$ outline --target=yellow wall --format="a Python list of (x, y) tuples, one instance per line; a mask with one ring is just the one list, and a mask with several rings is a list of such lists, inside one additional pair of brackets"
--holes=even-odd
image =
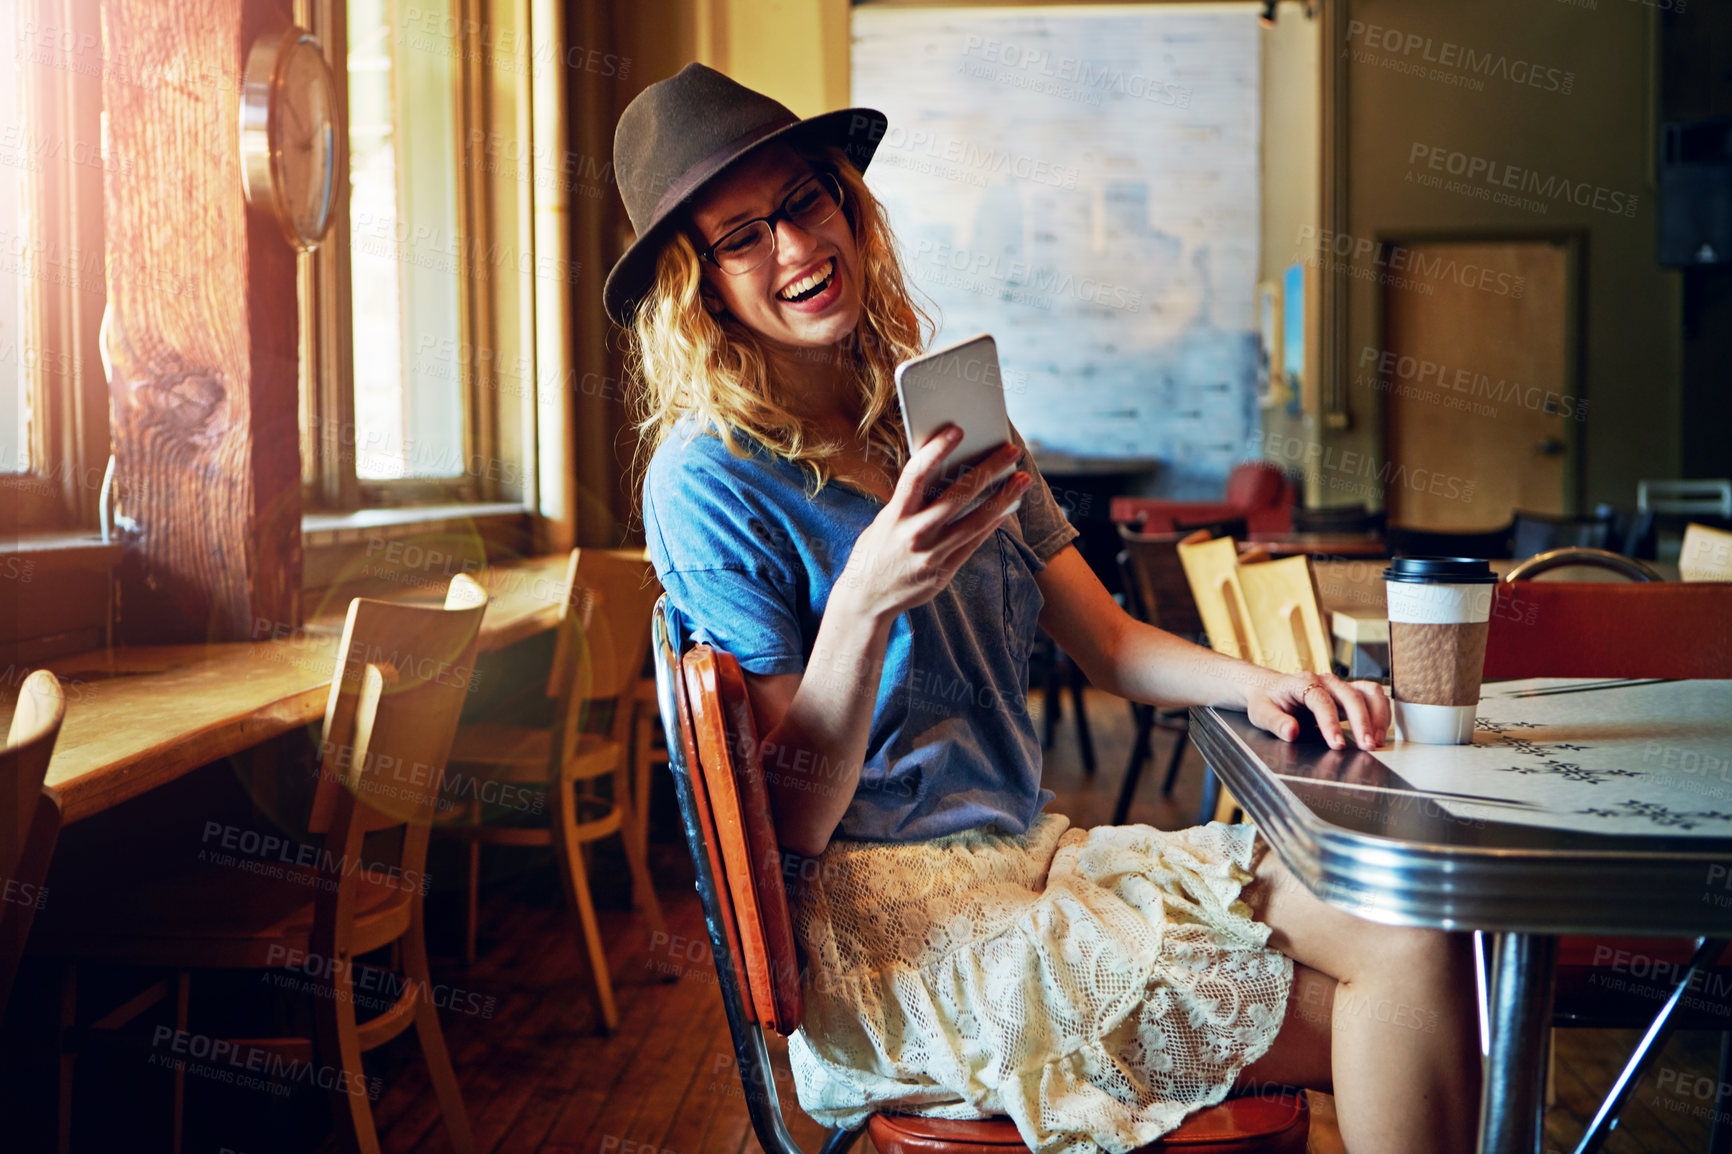
[[(1675, 475), (1679, 462), (1680, 290), (1678, 274), (1658, 267), (1655, 249), (1655, 188), (1651, 179), (1651, 9), (1639, 4), (1510, 3), (1506, 0), (1349, 0), (1350, 19), (1575, 73), (1569, 94), (1522, 87), (1493, 77), (1479, 93), (1360, 60), (1348, 63), (1348, 233), (1371, 240), (1393, 233), (1490, 233), (1579, 227), (1586, 234), (1581, 381), (1590, 414), (1582, 441), (1585, 508), (1600, 500), (1633, 504), (1637, 479)], [(1636, 196), (1636, 212), (1628, 217), (1552, 199), (1543, 215), (1411, 183), (1406, 178), (1414, 145), (1435, 146)], [(1374, 283), (1354, 278), (1348, 290), (1347, 369), (1356, 351), (1380, 345), (1380, 291)], [(1342, 449), (1381, 453), (1383, 415), (1375, 390), (1350, 390), (1353, 428), (1324, 436)], [(1305, 255), (1295, 247), (1265, 263), (1282, 264)]]

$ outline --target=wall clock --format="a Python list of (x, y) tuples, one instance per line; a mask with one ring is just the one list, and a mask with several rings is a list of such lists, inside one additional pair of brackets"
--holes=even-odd
[(319, 41), (308, 31), (293, 26), (260, 37), (249, 51), (244, 71), (239, 124), (244, 192), (249, 205), (274, 214), (291, 243), (301, 250), (313, 250), (329, 230), (337, 200), (338, 183), (347, 162), (337, 121), (338, 89)]

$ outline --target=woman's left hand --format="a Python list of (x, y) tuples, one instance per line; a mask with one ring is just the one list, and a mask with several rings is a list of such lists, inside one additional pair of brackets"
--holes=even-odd
[(1386, 738), (1391, 718), (1391, 705), (1381, 685), (1370, 681), (1347, 682), (1335, 676), (1308, 673), (1295, 675), (1276, 675), (1247, 693), (1247, 712), (1251, 722), (1286, 741), (1294, 741), (1300, 733), (1299, 717), (1307, 713), (1313, 716), (1323, 737), (1333, 749), (1344, 749), (1348, 743), (1341, 722), (1345, 717), (1361, 750), (1378, 749)]

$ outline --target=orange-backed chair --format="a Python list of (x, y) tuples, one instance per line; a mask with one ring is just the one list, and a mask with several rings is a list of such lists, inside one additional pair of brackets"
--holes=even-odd
[(1732, 583), (1631, 582), (1559, 582), (1537, 581), (1499, 582), (1488, 631), (1484, 680), (1544, 677), (1608, 677), (1703, 679), (1732, 677)]
[(5, 900), (0, 903), (0, 1016), (4, 1012), (13, 979), (38, 905), (45, 897), (41, 888), (60, 828), (61, 811), (57, 795), (44, 787), (46, 772), (64, 716), (64, 694), (53, 673), (39, 670), (22, 681), (5, 748), (0, 748), (0, 885), (6, 888)]
[[(685, 649), (683, 628), (664, 597), (655, 609), (652, 639), (660, 704), (675, 785), (749, 1113), (758, 1140), (767, 1154), (801, 1154), (786, 1127), (765, 1040), (766, 1029), (786, 1036), (799, 1026), (803, 1012), (801, 970), (784, 885), (784, 860), (777, 844), (749, 700), (737, 661), (707, 645)], [(1310, 1120), (1304, 1094), (1285, 1091), (1234, 1100), (1200, 1111), (1144, 1151), (1182, 1151), (1186, 1154), (1303, 1154)], [(876, 1114), (865, 1128), (879, 1154), (1018, 1154), (1027, 1151), (1008, 1119), (964, 1122)], [(860, 1129), (830, 1133), (823, 1154), (843, 1154), (858, 1137)]]
[[(1543, 677), (1701, 679), (1732, 679), (1732, 584), (1505, 581), (1496, 585), (1483, 672), (1486, 681)], [(1632, 1056), (1617, 1087), (1633, 1084), (1672, 1028), (1722, 1030), (1722, 1081), (1732, 1058), (1732, 1000), (1689, 996), (1668, 1010), (1665, 1000), (1622, 991), (1613, 967), (1638, 957), (1648, 968), (1670, 967), (1670, 973), (1683, 976), (1699, 946), (1687, 940), (1564, 936), (1559, 941), (1553, 1024), (1571, 1027), (1655, 1027)], [(1732, 947), (1715, 959), (1708, 953), (1705, 990), (1724, 990), (1732, 986)], [(1711, 1150), (1726, 1151), (1732, 1128), (1717, 1113)], [(1622, 1097), (1593, 1121), (1596, 1130), (1615, 1120)], [(1562, 560), (1577, 564), (1593, 559), (1576, 555)]]
[[(449, 758), (461, 805), (436, 829), (440, 835), (467, 840), (469, 852), (464, 927), (465, 961), (475, 961), (478, 917), (480, 844), (552, 846), (557, 852), (563, 887), (583, 931), (603, 1024), (609, 1032), (618, 1027), (618, 1012), (584, 857), (587, 844), (617, 834), (622, 838), (637, 900), (655, 932), (665, 930), (631, 796), (629, 749), (632, 737), (634, 704), (649, 639), (649, 615), (659, 591), (650, 565), (639, 552), (583, 548), (570, 553), (556, 644), (545, 692), (555, 705), (551, 728), (489, 723), (468, 724), (460, 728)], [(488, 782), (544, 793), (549, 820), (532, 825), (487, 822)], [(585, 708), (598, 705), (608, 708), (606, 733), (585, 731)], [(611, 777), (611, 798), (589, 791), (593, 783)]]
[[(107, 875), (99, 891), (52, 902), (31, 951), (78, 961), (177, 970), (175, 1028), (198, 1035), (189, 1025), (189, 971), (199, 969), (290, 970), (312, 993), (314, 1036), (225, 1039), (227, 1061), (245, 1073), (312, 1070), (317, 1085), (328, 1085), (338, 1141), (346, 1150), (375, 1154), (380, 1150), (361, 1056), (414, 1026), (454, 1151), (469, 1154), (474, 1141), (438, 1019), (424, 938), (422, 885), (430, 830), (442, 773), (472, 677), (487, 593), (466, 574), (452, 579), (443, 609), (355, 598), (348, 611), (324, 719), (309, 832), (324, 834), (319, 853), (239, 863), (269, 866), (265, 873), (202, 861), (159, 875), (127, 879)], [(363, 1022), (356, 1016), (356, 972), (374, 968), (359, 959), (388, 947), (401, 954), (402, 986), (386, 1009)], [(172, 1148), (181, 1149), (186, 1048), (162, 1047), (151, 1046), (176, 1070)], [(166, 995), (167, 982), (93, 1023), (91, 1031), (123, 1027)], [(62, 1059), (60, 1149), (70, 1146), (72, 1064)], [(76, 1035), (74, 985), (70, 977), (63, 993), (63, 1048)]]

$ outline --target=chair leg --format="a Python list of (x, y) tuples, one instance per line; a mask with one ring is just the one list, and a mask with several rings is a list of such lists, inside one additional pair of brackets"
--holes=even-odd
[(1129, 812), (1143, 767), (1151, 754), (1150, 739), (1153, 728), (1154, 707), (1133, 702), (1133, 712), (1136, 718), (1136, 732), (1110, 823), (1116, 826), (1126, 824)]
[(1199, 811), (1199, 824), (1206, 824), (1213, 821), (1219, 805), (1219, 800), (1222, 793), (1218, 777), (1210, 766), (1205, 765), (1205, 772), (1202, 795)]
[(1175, 740), (1162, 789), (1163, 797), (1170, 797), (1178, 775), (1189, 738), (1188, 725), (1175, 730)]
[(591, 896), (584, 855), (575, 835), (576, 819), (575, 786), (567, 782), (558, 791), (558, 812), (555, 816), (554, 827), (558, 853), (565, 867), (562, 873), (569, 899), (578, 916), (585, 941), (604, 1029), (610, 1034), (617, 1029), (618, 1015), (605, 953)]
[(474, 966), (477, 956), (479, 907), (478, 894), (479, 887), (481, 843), (471, 838), (468, 842), (468, 858), (466, 876), (464, 931), (464, 959), (467, 966)]
[(69, 1047), (67, 1036), (76, 1029), (77, 982), (75, 965), (67, 963), (61, 977), (59, 1033), (60, 1042), (57, 1114), (57, 1154), (70, 1154), (71, 1142), (73, 1077), (77, 1053)]
[(402, 940), (404, 947), (403, 976), (419, 992), (414, 1014), (416, 1032), (447, 1130), (454, 1154), (472, 1154), (475, 1144), (457, 1078), (449, 1056), (431, 993), (433, 989), (426, 949), (423, 925), (418, 915)]
[[(171, 1154), (181, 1154), (183, 1146), (185, 1111), (185, 1062), (176, 1062), (173, 1076), (173, 1112)], [(186, 1036), (189, 1020), (190, 971), (178, 971), (176, 983), (176, 1026), (181, 1036)]]
[(648, 713), (639, 705), (635, 719), (632, 747), (633, 773), (633, 789), (631, 794), (639, 844), (647, 846), (649, 798), (652, 781), (651, 772), (653, 760), (653, 730)]
[(620, 773), (616, 782), (616, 804), (622, 808), (621, 833), (631, 874), (634, 904), (643, 909), (653, 932), (665, 934), (666, 928), (661, 909), (647, 865), (647, 847), (639, 831), (632, 802), (624, 788), (624, 774)]
[(1079, 666), (1067, 657), (1065, 661), (1069, 668), (1069, 680), (1076, 721), (1079, 747), (1084, 773), (1092, 777), (1096, 768), (1094, 752), (1084, 702), (1084, 675)]
[(352, 1154), (380, 1154), (380, 1147), (372, 1115), (357, 1025), (351, 976), (346, 968), (333, 966), (314, 1008), (316, 1035), (315, 1060), (329, 1070), (334, 1067), (342, 1075), (332, 1079), (329, 1093), (335, 1136), (340, 1147)]
[[(1706, 1154), (1732, 1154), (1732, 1108), (1722, 1108), (1714, 1112)], [(1721, 1045), (1718, 1074), (1716, 1085), (1722, 1089), (1732, 1084), (1732, 1030), (1721, 1031)]]

